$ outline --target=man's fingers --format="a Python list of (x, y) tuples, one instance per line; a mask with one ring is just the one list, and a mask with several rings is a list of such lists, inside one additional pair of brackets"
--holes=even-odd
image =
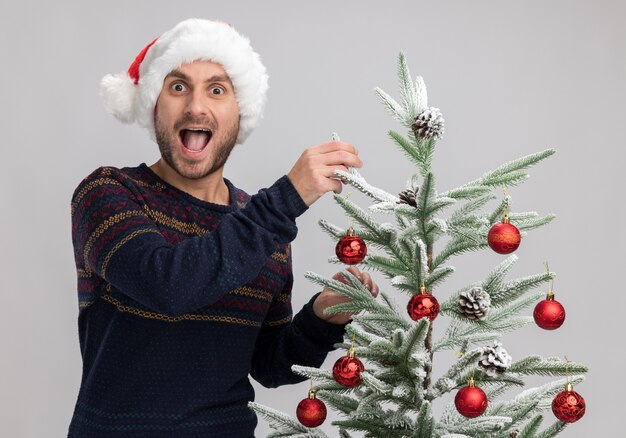
[(340, 194), (342, 191), (343, 187), (343, 183), (338, 179), (330, 179), (330, 183), (331, 189), (335, 194)]
[(341, 165), (357, 167), (361, 167), (362, 163), (354, 147), (348, 144), (349, 147), (343, 148), (331, 149), (327, 150), (321, 147), (322, 146), (308, 149), (302, 155), (303, 159), (308, 160), (314, 167), (323, 166)]
[(362, 274), (360, 270), (355, 266), (349, 266), (346, 270), (355, 276), (360, 280), (361, 280), (361, 276)]
[(366, 273), (362, 273), (363, 276), (361, 280), (363, 284), (369, 291), (373, 293), (374, 292), (374, 288), (377, 287), (370, 275)]
[[(357, 267), (353, 266), (349, 266), (346, 270), (355, 276), (372, 294), (375, 298), (379, 292), (379, 288), (369, 273), (360, 271)], [(340, 281), (345, 284), (349, 284), (348, 279), (340, 272), (338, 272), (333, 275), (333, 279)]]
[(349, 166), (356, 167), (361, 167), (362, 163), (358, 156), (358, 152), (355, 147), (349, 144), (338, 141), (334, 141), (313, 147), (305, 150), (287, 175), (296, 190), (306, 205), (310, 206), (326, 193), (330, 191), (338, 194), (342, 192), (343, 185), (341, 179), (335, 174), (336, 170), (347, 171)]
[(352, 145), (344, 142), (338, 141), (333, 141), (324, 143), (314, 147), (307, 149), (313, 153), (325, 154), (329, 152), (342, 150), (358, 155), (358, 150)]
[(332, 277), (332, 279), (343, 282), (344, 278), (344, 277), (341, 272), (336, 272)]
[(369, 283), (368, 291), (369, 289), (371, 293), (374, 298), (375, 298), (378, 296), (379, 292), (379, 288), (377, 284), (375, 282), (371, 281), (370, 285)]
[(341, 178), (334, 172), (337, 171), (341, 171), (348, 172), (348, 168), (346, 166), (342, 165), (331, 165), (333, 166), (328, 166), (324, 168), (323, 174), (328, 177), (337, 179)]
[(369, 273), (360, 271), (355, 267), (349, 267), (348, 270), (358, 278), (361, 282), (371, 293), (373, 297), (377, 297), (379, 293), (379, 288)]
[(334, 151), (318, 155), (314, 158), (316, 163), (326, 166), (340, 165), (356, 167), (362, 167), (362, 162), (359, 157), (355, 154), (345, 151)]
[[(349, 282), (347, 278), (343, 275), (343, 272), (337, 272), (331, 277), (334, 279), (340, 281), (345, 284), (349, 284)], [(349, 266), (346, 270), (360, 279), (360, 272), (357, 268), (353, 266)]]

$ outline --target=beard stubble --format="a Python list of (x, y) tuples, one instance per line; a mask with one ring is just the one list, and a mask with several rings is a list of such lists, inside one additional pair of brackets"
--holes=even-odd
[[(222, 127), (219, 136), (215, 136), (215, 124), (211, 120), (185, 115), (175, 123), (171, 130), (161, 122), (155, 113), (155, 136), (163, 160), (175, 171), (183, 177), (190, 179), (200, 179), (210, 175), (224, 166), (235, 145), (239, 129), (239, 120), (237, 119), (231, 125)], [(179, 129), (186, 125), (196, 125), (207, 126), (213, 132), (208, 147), (213, 148), (212, 160), (208, 162), (195, 162), (184, 157), (180, 152), (175, 155), (174, 150), (178, 149), (179, 138), (178, 133)]]

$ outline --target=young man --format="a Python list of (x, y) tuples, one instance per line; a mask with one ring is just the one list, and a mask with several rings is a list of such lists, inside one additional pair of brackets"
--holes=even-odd
[[(267, 72), (247, 40), (226, 23), (187, 19), (154, 41), (142, 51), (127, 72), (104, 77), (101, 90), (107, 110), (126, 123), (136, 121), (147, 129), (159, 145), (161, 159), (151, 166), (99, 168), (81, 182), (72, 198), (72, 230), (78, 276), (79, 333), (83, 364), (81, 387), (69, 431), (69, 437), (252, 437), (257, 419), (246, 403), (255, 397), (248, 375), (270, 388), (303, 380), (289, 371), (293, 363), (319, 367), (334, 344), (341, 341), (350, 314), (324, 315), (324, 309), (347, 299), (328, 289), (316, 295), (292, 318), (291, 305), (292, 276), (290, 246), (297, 233), (295, 219), (326, 192), (341, 192), (341, 182), (334, 177), (334, 170), (362, 165), (354, 146), (335, 141), (307, 149), (289, 172), (270, 187), (250, 196), (223, 178), (223, 168), (234, 145), (243, 142), (261, 118), (267, 87)], [(350, 268), (376, 297), (378, 288), (369, 275)]]

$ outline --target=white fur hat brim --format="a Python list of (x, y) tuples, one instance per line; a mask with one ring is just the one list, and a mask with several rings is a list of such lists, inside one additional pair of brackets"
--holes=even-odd
[(262, 118), (268, 86), (268, 76), (259, 56), (252, 48), (248, 39), (226, 23), (199, 19), (187, 19), (159, 37), (149, 48), (139, 66), (139, 76), (137, 84), (126, 71), (116, 75), (107, 75), (102, 80), (100, 89), (106, 110), (122, 121), (128, 123), (136, 121), (147, 129), (154, 140), (155, 136), (153, 112), (165, 78), (170, 72), (183, 65), (198, 60), (206, 60), (220, 64), (232, 82), (240, 113), (240, 127), (236, 143), (243, 143)]

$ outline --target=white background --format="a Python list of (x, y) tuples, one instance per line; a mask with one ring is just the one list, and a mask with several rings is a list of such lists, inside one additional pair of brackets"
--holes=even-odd
[[(553, 146), (558, 154), (531, 171), (532, 178), (521, 187), (509, 189), (515, 210), (558, 214), (556, 222), (523, 238), (513, 275), (540, 273), (545, 259), (558, 274), (554, 289), (567, 310), (567, 321), (559, 331), (545, 332), (532, 325), (504, 337), (506, 347), (515, 360), (529, 354), (566, 356), (590, 366), (589, 378), (576, 388), (587, 400), (587, 416), (563, 432), (562, 437), (622, 436), (624, 364), (622, 316), (626, 308), (621, 277), (624, 268), (623, 187), (626, 58), (625, 3), (618, 1), (342, 1), (266, 1), (203, 1), (13, 2), (2, 7), (0, 34), (2, 57), (0, 92), (2, 133), (0, 291), (0, 435), (4, 437), (65, 437), (81, 378), (74, 263), (71, 244), (69, 205), (72, 192), (81, 179), (100, 165), (133, 166), (158, 160), (158, 148), (139, 127), (121, 125), (103, 110), (97, 88), (103, 74), (123, 71), (149, 41), (181, 20), (192, 16), (227, 20), (250, 39), (269, 70), (271, 86), (265, 120), (245, 144), (236, 148), (224, 174), (251, 194), (288, 172), (303, 149), (329, 139), (333, 130), (358, 147), (364, 163), (362, 174), (373, 184), (393, 193), (401, 191), (413, 169), (385, 136), (388, 129), (401, 129), (386, 113), (371, 91), (376, 85), (398, 97), (394, 68), (399, 50), (405, 51), (413, 73), (426, 78), (430, 104), (443, 110), (447, 130), (434, 162), (439, 192), (455, 187), (506, 161)], [(306, 269), (330, 276), (338, 268), (326, 262), (335, 245), (315, 224), (320, 217), (345, 227), (346, 218), (328, 195), (298, 220), (300, 231), (293, 248), (296, 279), (294, 306), (296, 310), (317, 290), (301, 276)], [(502, 257), (485, 250), (452, 260), (457, 269), (454, 278), (436, 291), (441, 297), (483, 277)], [(307, 391), (307, 382), (293, 387), (257, 390), (257, 401), (291, 414)], [(452, 356), (435, 357), (435, 376), (444, 372)], [(256, 436), (267, 436), (268, 426), (262, 420)], [(434, 335), (440, 335), (447, 322), (441, 317)], [(329, 355), (327, 368), (344, 352)], [(357, 194), (352, 198), (367, 207), (367, 200)], [(326, 422), (324, 428), (330, 436), (338, 435)], [(394, 295), (402, 307), (409, 297)], [(379, 274), (375, 274), (384, 290), (390, 290)], [(453, 395), (435, 406), (438, 413)], [(548, 410), (545, 424), (554, 420)]]

